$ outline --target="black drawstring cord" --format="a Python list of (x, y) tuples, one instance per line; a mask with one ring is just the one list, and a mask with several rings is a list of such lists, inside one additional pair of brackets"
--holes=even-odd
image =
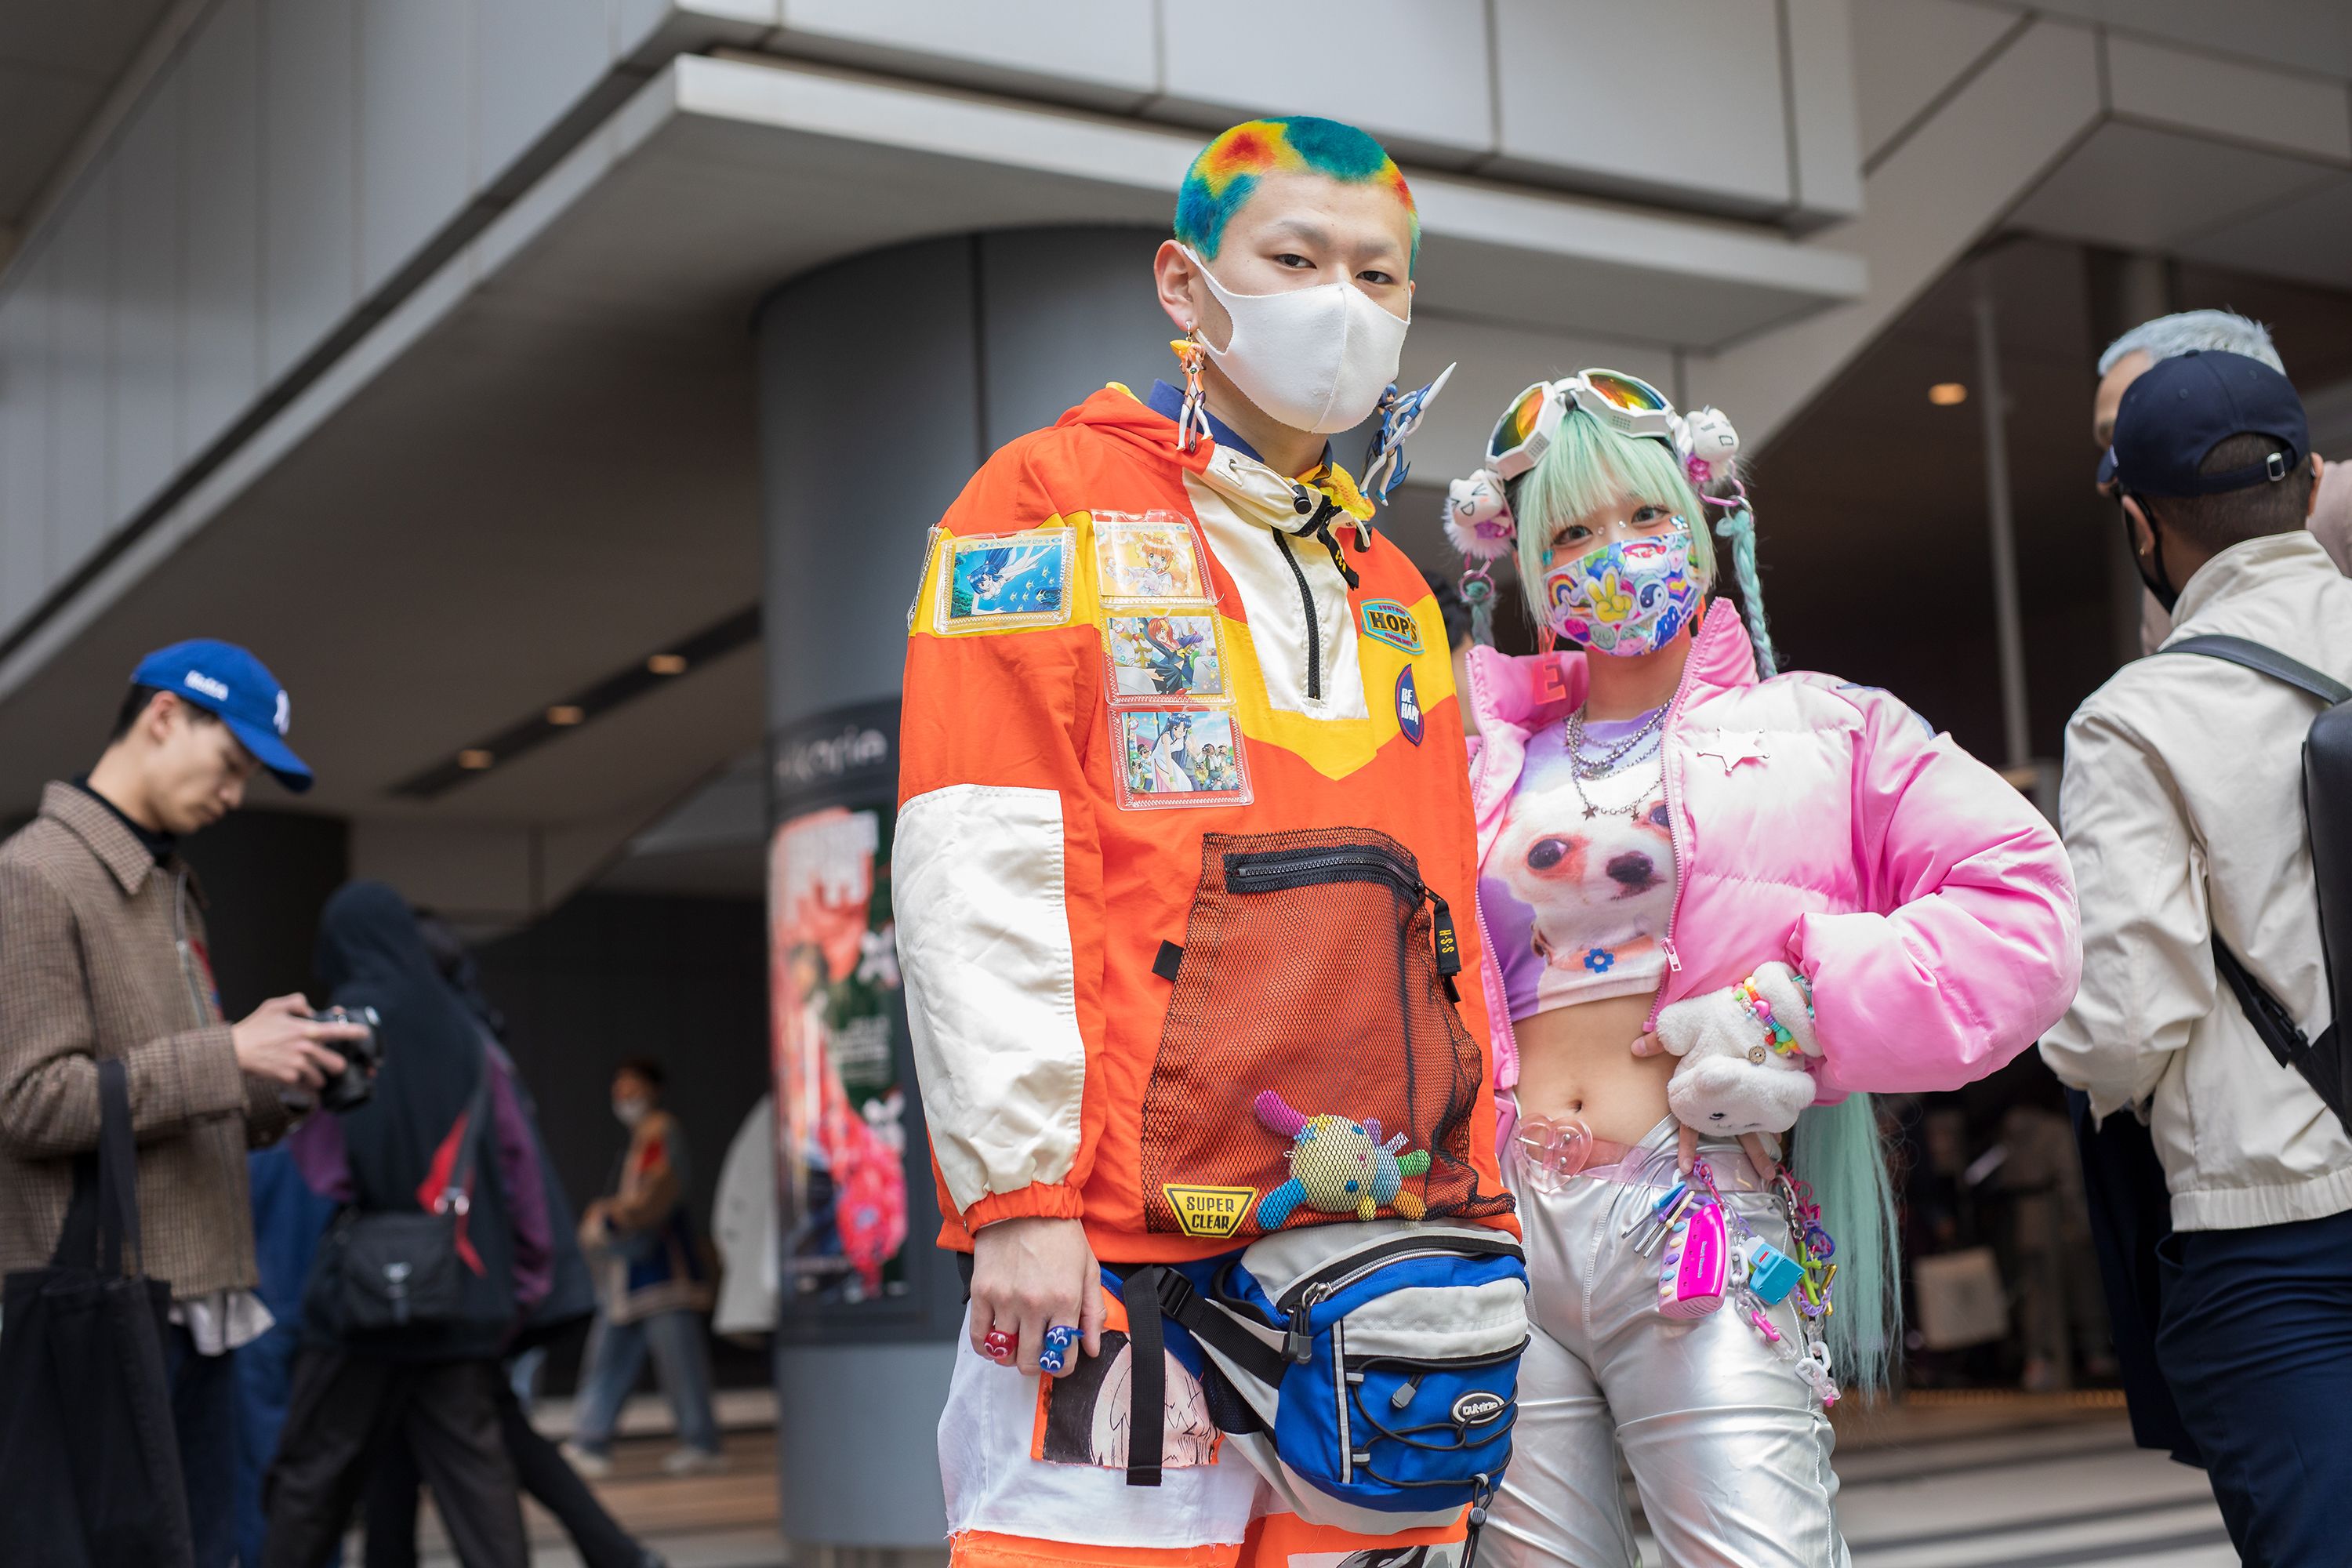
[[(1328, 550), (1337, 569), (1351, 591), (1360, 585), (1360, 574), (1348, 563), (1341, 545), (1331, 530), (1331, 519), (1340, 511), (1338, 505), (1328, 495), (1318, 493), (1320, 504), (1314, 508), (1311, 515), (1295, 532), (1296, 537), (1316, 539)], [(1307, 489), (1301, 486), (1295, 501), (1297, 510), (1307, 511)]]

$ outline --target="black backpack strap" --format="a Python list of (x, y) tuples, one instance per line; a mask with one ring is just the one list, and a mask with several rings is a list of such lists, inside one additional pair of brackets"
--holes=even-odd
[[(2339, 1025), (2334, 1021), (2315, 1042), (2308, 1037), (2284, 1005), (2257, 980), (2235, 953), (2215, 935), (2211, 942), (2218, 972), (2231, 989), (2247, 1018), (2276, 1060), (2302, 1075), (2338, 1119), (2352, 1126), (2335, 1072)], [(2166, 645), (2159, 653), (2199, 655), (2234, 664), (2288, 684), (2332, 707), (2352, 700), (2352, 687), (2258, 642), (2230, 636), (2202, 634)]]
[(2228, 662), (2267, 675), (2296, 688), (2331, 706), (2352, 700), (2352, 688), (2274, 649), (2252, 640), (2223, 635), (2200, 635), (2165, 645), (2158, 652), (2165, 654), (2196, 654)]

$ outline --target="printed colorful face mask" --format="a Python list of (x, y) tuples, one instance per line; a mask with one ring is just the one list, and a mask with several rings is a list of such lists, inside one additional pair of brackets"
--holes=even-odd
[(1690, 539), (1685, 526), (1659, 536), (1619, 541), (1550, 567), (1543, 580), (1550, 627), (1565, 640), (1598, 652), (1626, 658), (1651, 653), (1665, 647), (1692, 620), (1700, 602), (1700, 586), (1690, 564)]

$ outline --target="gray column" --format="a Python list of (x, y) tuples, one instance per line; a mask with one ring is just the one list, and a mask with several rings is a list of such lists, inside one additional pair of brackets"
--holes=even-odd
[[(1117, 379), (1141, 394), (1174, 367), (1169, 323), (1155, 301), (1149, 265), (1161, 231), (1085, 228), (1010, 231), (924, 241), (839, 262), (777, 289), (756, 315), (769, 723), (771, 732), (837, 708), (899, 694), (909, 601), (918, 584), (929, 530), (989, 453)], [(952, 1270), (936, 1269), (932, 1298), (863, 1325), (841, 1314), (815, 1332), (782, 1334), (776, 1361), (782, 1528), (802, 1567), (940, 1561), (945, 1521), (934, 1440), (961, 1310)], [(920, 1201), (910, 1247), (929, 1247)]]

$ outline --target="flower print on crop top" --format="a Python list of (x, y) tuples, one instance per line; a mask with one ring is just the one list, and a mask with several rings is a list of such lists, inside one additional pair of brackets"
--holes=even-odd
[(1607, 776), (1577, 778), (1565, 725), (1552, 724), (1532, 736), (1497, 838), (1481, 869), (1478, 893), (1514, 1023), (1554, 1007), (1657, 990), (1665, 967), (1661, 942), (1675, 899), (1675, 865), (1664, 791), (1659, 734), (1651, 731), (1655, 711), (1623, 721), (1591, 721), (1582, 727), (1583, 756), (1595, 763), (1633, 741)]

